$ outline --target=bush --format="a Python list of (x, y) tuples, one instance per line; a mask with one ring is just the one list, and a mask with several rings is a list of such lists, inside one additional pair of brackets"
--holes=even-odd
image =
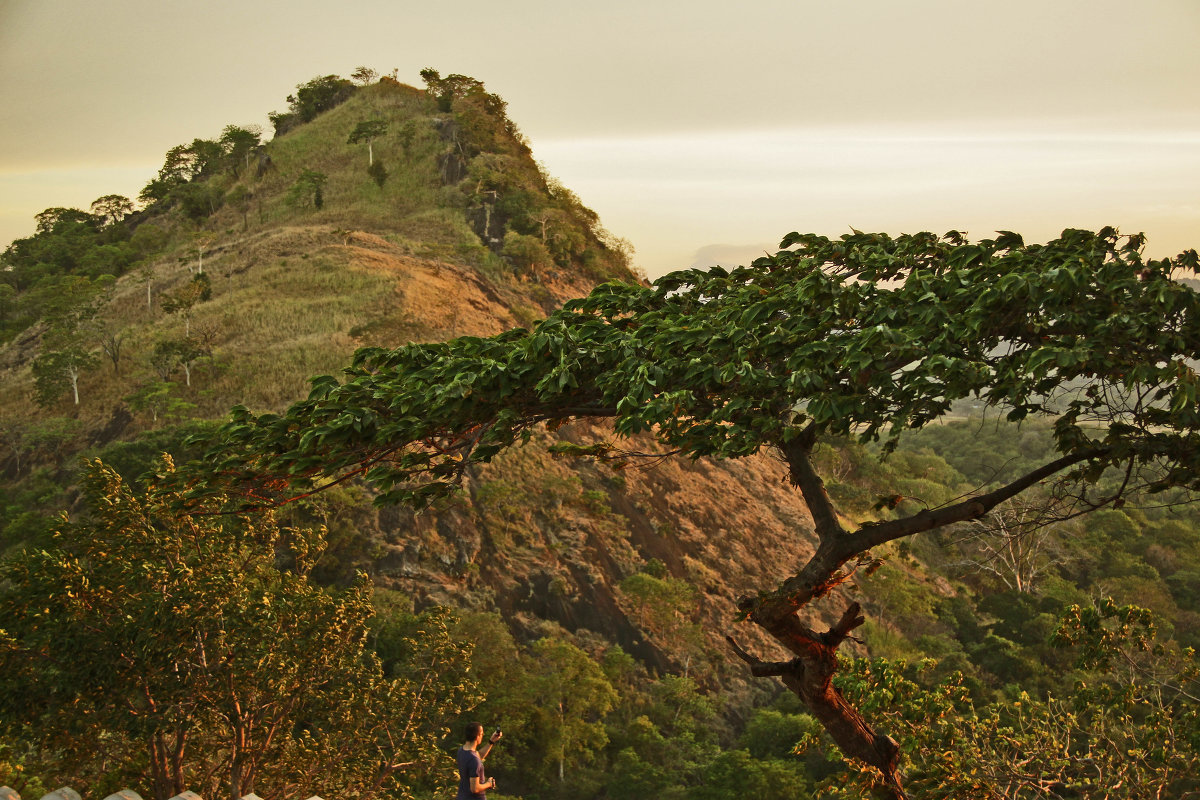
[(554, 261), (551, 255), (543, 243), (537, 237), (509, 231), (505, 235), (502, 251), (502, 255), (509, 259), (518, 273), (525, 273), (536, 274), (553, 267)]

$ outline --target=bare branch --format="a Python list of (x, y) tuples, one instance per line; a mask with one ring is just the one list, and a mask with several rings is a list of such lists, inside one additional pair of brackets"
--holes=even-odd
[(844, 612), (842, 618), (823, 635), (822, 639), (831, 647), (835, 648), (848, 638), (851, 631), (865, 623), (865, 618), (862, 614), (860, 604), (854, 601)]
[(963, 501), (955, 505), (932, 511), (923, 511), (908, 517), (863, 527), (846, 537), (845, 541), (847, 550), (851, 554), (865, 551), (885, 543), (917, 533), (960, 522), (980, 518), (1000, 503), (1018, 494), (1048, 477), (1076, 464), (1103, 456), (1108, 452), (1106, 448), (1093, 448), (1072, 453), (1055, 460), (990, 493)]
[(751, 674), (756, 677), (780, 676), (801, 674), (804, 669), (799, 658), (784, 662), (764, 662), (746, 651), (730, 636), (726, 636), (726, 640), (737, 656), (750, 666)]

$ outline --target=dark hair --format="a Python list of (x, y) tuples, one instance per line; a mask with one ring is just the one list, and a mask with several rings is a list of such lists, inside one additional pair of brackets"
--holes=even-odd
[(464, 742), (471, 742), (478, 738), (483, 730), (483, 726), (479, 723), (473, 722), (466, 725)]

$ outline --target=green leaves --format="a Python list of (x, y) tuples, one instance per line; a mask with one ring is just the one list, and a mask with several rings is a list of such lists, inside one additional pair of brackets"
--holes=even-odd
[[(892, 729), (906, 731), (901, 744), (909, 793), (932, 797), (978, 798), (1047, 796), (1045, 787), (1053, 786), (1058, 793), (1131, 799), (1146, 796), (1175, 796), (1185, 792), (1200, 765), (1200, 727), (1193, 700), (1197, 687), (1197, 666), (1192, 652), (1172, 653), (1154, 644), (1153, 622), (1146, 610), (1102, 600), (1096, 607), (1069, 609), (1061, 623), (1056, 643), (1077, 649), (1081, 665), (1090, 669), (1063, 695), (1036, 697), (1017, 691), (988, 703), (972, 700), (964, 675), (955, 672), (937, 681), (937, 664), (931, 660), (915, 664), (883, 659), (848, 662), (834, 682), (850, 702), (886, 721)], [(827, 778), (814, 792), (823, 798), (860, 798), (879, 782), (877, 773), (852, 762), (844, 772)], [(821, 736), (812, 730), (799, 742), (800, 753), (819, 745)]]
[[(377, 779), (387, 784), (394, 769), (380, 770), (380, 764), (434, 764), (446, 724), (478, 694), (465, 678), (469, 647), (449, 637), (444, 612), (432, 610), (413, 620), (400, 653), (384, 676), (378, 659), (366, 647), (367, 623), (373, 612), (370, 586), (364, 581), (345, 591), (329, 591), (309, 581), (309, 573), (326, 545), (324, 532), (280, 527), (271, 516), (175, 515), (175, 493), (160, 486), (143, 495), (132, 491), (113, 470), (93, 461), (82, 476), (89, 521), (60, 526), (55, 549), (26, 553), (5, 563), (0, 584), (0, 610), (6, 625), (0, 640), (0, 703), (46, 758), (64, 758), (70, 772), (84, 780), (119, 780), (150, 787), (150, 775), (177, 772), (192, 786), (222, 773), (229, 794), (254, 783), (277, 794), (286, 784), (323, 785), (341, 795), (363, 796)], [(154, 743), (170, 742), (169, 753)]]
[[(1190, 263), (1187, 254), (1148, 270), (1137, 249), (1111, 232), (1069, 230), (1045, 245), (1027, 245), (1011, 231), (971, 245), (958, 233), (893, 236), (853, 232), (836, 240), (796, 232), (783, 238), (783, 250), (748, 267), (672, 273), (650, 287), (609, 282), (554, 313), (530, 331), (518, 329), (498, 336), (358, 352), (341, 383), (328, 375), (314, 380), (310, 396), (279, 419), (239, 416), (212, 445), (207, 461), (220, 466), (219, 484), (267, 500), (286, 494), (278, 478), (303, 488), (359, 469), (389, 497), (419, 500), (450, 490), (468, 463), (488, 460), (542, 422), (581, 416), (611, 416), (622, 435), (652, 429), (663, 443), (693, 456), (737, 457), (788, 439), (797, 409), (818, 433), (888, 439), (942, 416), (956, 399), (973, 398), (1005, 407), (1010, 418), (1072, 410), (1055, 430), (1062, 453), (1093, 446), (1095, 425), (1114, 425), (1107, 439), (1127, 459), (1193, 462), (1182, 441), (1200, 432), (1194, 363), (1200, 356), (1200, 302), (1194, 292), (1168, 278), (1173, 268)], [(1186, 470), (1173, 473), (1172, 483), (1200, 481)]]

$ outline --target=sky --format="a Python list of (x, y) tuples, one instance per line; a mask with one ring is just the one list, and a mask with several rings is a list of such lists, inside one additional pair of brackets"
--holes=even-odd
[(1007, 0), (804, 0), (680, 1), (470, 0), (442, 3), (396, 0), (185, 2), (173, 0), (0, 0), (0, 246), (34, 231), (33, 215), (50, 206), (86, 207), (101, 194), (136, 196), (173, 145), (217, 136), (226, 124), (268, 124), (266, 113), (286, 108), (285, 96), (315, 75), (348, 75), (361, 64), (419, 86), (422, 67), (471, 75), (502, 96), (540, 161), (636, 250), (635, 262), (652, 276), (682, 267), (745, 263), (775, 246), (792, 229), (836, 236), (855, 229), (890, 232), (962, 230), (977, 238), (1012, 229), (1041, 242), (1069, 226), (1146, 232), (1150, 255), (1169, 255), (1200, 243), (1200, 0)]

